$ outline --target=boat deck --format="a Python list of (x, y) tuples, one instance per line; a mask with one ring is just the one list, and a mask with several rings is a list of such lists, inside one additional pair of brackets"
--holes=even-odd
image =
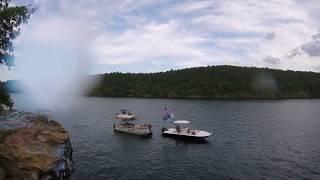
[(151, 128), (147, 127), (149, 126), (139, 125), (129, 125), (131, 126), (125, 125), (115, 125), (114, 128), (115, 131), (131, 134), (139, 135), (144, 136), (148, 136), (152, 134)]
[(198, 130), (184, 129), (180, 129), (180, 131), (176, 131), (178, 130), (174, 128), (170, 128), (163, 132), (164, 135), (169, 135), (184, 136), (189, 137), (202, 138), (209, 137), (212, 133), (204, 131)]

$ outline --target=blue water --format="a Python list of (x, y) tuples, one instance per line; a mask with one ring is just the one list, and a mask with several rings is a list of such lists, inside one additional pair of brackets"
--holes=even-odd
[[(69, 131), (74, 151), (74, 159), (76, 166), (76, 170), (71, 179), (212, 179), (320, 179), (320, 100), (289, 100), (267, 101), (214, 101), (192, 100), (152, 99), (117, 98), (100, 98), (84, 97), (75, 99), (77, 106), (71, 107), (65, 110), (53, 110), (52, 115)], [(160, 131), (161, 127), (171, 125), (161, 120), (164, 107), (168, 107), (174, 112), (177, 119), (187, 119), (192, 121), (191, 127), (213, 131), (213, 135), (209, 137), (207, 143), (198, 143), (188, 142), (162, 137)], [(146, 138), (114, 133), (112, 127), (113, 121), (111, 116), (121, 108), (127, 108), (138, 114), (142, 122), (152, 122), (154, 134), (151, 138)], [(16, 102), (15, 107), (20, 110), (33, 111), (39, 109), (27, 101), (25, 95), (14, 95)]]

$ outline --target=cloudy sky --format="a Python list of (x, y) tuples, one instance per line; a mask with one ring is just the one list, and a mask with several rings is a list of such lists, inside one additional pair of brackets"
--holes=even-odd
[(39, 9), (32, 17), (27, 25), (23, 26), (21, 35), (16, 41), (16, 66), (12, 71), (0, 70), (0, 77), (4, 79), (27, 78), (44, 74), (50, 76), (50, 72), (54, 72), (62, 77), (69, 71), (85, 71), (91, 73), (99, 73), (119, 71), (124, 72), (152, 72), (196, 66), (219, 65), (226, 64), (230, 65), (251, 66), (310, 71), (320, 71), (320, 2), (316, 0), (301, 1), (297, 0), (196, 0), (121, 0), (31, 0), (27, 1), (13, 0), (14, 4), (32, 4)]

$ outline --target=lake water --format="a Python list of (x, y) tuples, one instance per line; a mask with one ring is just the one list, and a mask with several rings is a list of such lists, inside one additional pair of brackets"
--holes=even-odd
[[(267, 101), (216, 101), (194, 100), (150, 99), (120, 98), (100, 98), (85, 97), (76, 99), (77, 105), (64, 111), (54, 110), (51, 114), (69, 131), (74, 151), (74, 159), (77, 171), (73, 174), (72, 179), (185, 179), (320, 179), (320, 100), (289, 100)], [(207, 139), (207, 143), (200, 144), (188, 142), (184, 142), (161, 136), (161, 128), (172, 124), (162, 121), (163, 107), (169, 107), (175, 114), (176, 119), (186, 119), (191, 120), (191, 127), (213, 131), (213, 135)], [(112, 117), (115, 112), (123, 108), (129, 109), (138, 114), (142, 122), (151, 122), (153, 126), (153, 138), (143, 138), (130, 135), (114, 133), (112, 126), (113, 122)], [(28, 111), (34, 111), (40, 108), (27, 101), (26, 95), (13, 95), (16, 102), (15, 108)]]

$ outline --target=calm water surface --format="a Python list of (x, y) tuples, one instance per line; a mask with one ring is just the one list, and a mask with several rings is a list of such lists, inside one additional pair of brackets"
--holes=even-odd
[[(74, 149), (74, 160), (76, 164), (76, 171), (72, 179), (203, 179), (320, 179), (320, 100), (243, 101), (216, 101), (152, 99), (108, 98), (76, 98), (77, 106), (68, 107), (61, 107), (66, 110), (53, 110), (53, 116), (69, 131)], [(208, 142), (204, 144), (189, 143), (162, 137), (160, 131), (161, 127), (172, 125), (161, 120), (163, 109), (166, 105), (174, 112), (177, 119), (187, 119), (192, 121), (191, 127), (213, 131), (213, 135), (208, 138)], [(122, 134), (114, 133), (112, 127), (113, 121), (111, 116), (121, 108), (127, 108), (138, 114), (142, 122), (152, 122), (154, 134), (152, 138), (144, 138)], [(40, 108), (27, 101), (26, 95), (14, 95), (16, 103), (15, 108), (27, 111), (34, 111)]]

